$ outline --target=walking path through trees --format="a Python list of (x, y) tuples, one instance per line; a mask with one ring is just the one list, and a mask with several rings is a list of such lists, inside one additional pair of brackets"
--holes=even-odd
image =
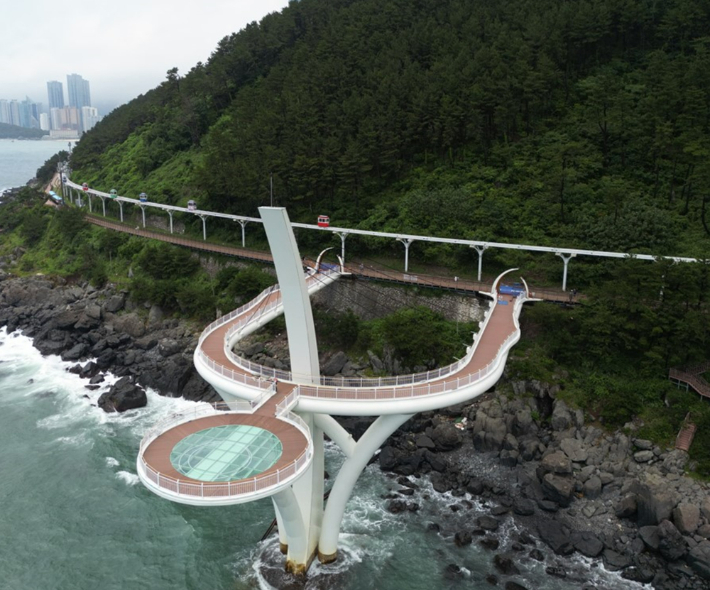
[[(348, 263), (343, 270), (347, 273), (364, 278), (426, 287), (441, 288), (462, 292), (489, 292), (492, 283), (475, 281), (457, 277), (443, 277), (427, 274), (398, 272), (373, 263), (366, 264)], [(272, 256), (265, 252), (211, 243), (206, 241), (194, 240), (131, 226), (92, 215), (87, 215), (86, 220), (94, 225), (143, 237), (157, 240), (202, 251), (212, 252), (272, 264)], [(581, 296), (575, 296), (561, 290), (532, 288), (529, 296), (553, 302), (572, 302)]]

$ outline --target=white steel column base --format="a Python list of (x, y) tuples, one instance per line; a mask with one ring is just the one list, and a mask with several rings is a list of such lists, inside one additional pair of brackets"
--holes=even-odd
[(279, 525), (283, 525), (288, 542), (287, 549), (287, 559), (286, 570), (296, 574), (305, 574), (310, 563), (307, 546), (307, 535), (300, 508), (293, 488), (289, 487), (271, 497), (281, 517)]
[(327, 563), (337, 560), (337, 544), (342, 520), (347, 502), (360, 475), (373, 455), (392, 433), (415, 414), (392, 414), (379, 417), (367, 430), (355, 445), (354, 453), (344, 462), (335, 480), (325, 510), (318, 551), (319, 560), (323, 563)]

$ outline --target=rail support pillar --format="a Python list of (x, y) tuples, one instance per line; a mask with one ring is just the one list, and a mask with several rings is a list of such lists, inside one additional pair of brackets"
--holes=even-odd
[(198, 218), (199, 216), (202, 221), (203, 231), (203, 240), (206, 241), (206, 221), (207, 215), (197, 214)]
[(123, 205), (122, 201), (118, 201), (119, 208), (120, 212), (120, 221), (122, 222), (124, 221), (123, 216)]
[(404, 273), (408, 272), (409, 247), (414, 240), (411, 238), (396, 238), (396, 240), (402, 242), (405, 248), (405, 258)]
[(102, 203), (103, 216), (106, 217), (106, 213), (105, 198), (100, 196)]
[(171, 210), (167, 210), (167, 212), (169, 216), (169, 226), (170, 232), (172, 235), (173, 231), (173, 211)]
[(477, 251), (478, 255), (478, 266), (477, 281), (481, 282), (482, 272), (482, 264), (483, 252), (489, 247), (486, 245), (474, 245), (470, 246)]
[(341, 241), (341, 258), (342, 264), (344, 267), (345, 261), (345, 241), (349, 234), (348, 232), (334, 232), (340, 237)]
[(236, 221), (240, 224), (241, 228), (242, 243), (242, 247), (245, 248), (245, 228), (247, 224), (250, 221), (242, 219), (237, 219)]
[(92, 213), (93, 213), (92, 208), (92, 201), (91, 196), (88, 192), (87, 195), (89, 206), (89, 212)]
[(567, 277), (569, 260), (577, 255), (575, 254), (568, 254), (557, 252), (556, 255), (561, 257), (564, 263), (563, 276), (562, 290), (566, 292)]
[(139, 205), (142, 211), (142, 223), (144, 230), (146, 227), (145, 207), (145, 205)]

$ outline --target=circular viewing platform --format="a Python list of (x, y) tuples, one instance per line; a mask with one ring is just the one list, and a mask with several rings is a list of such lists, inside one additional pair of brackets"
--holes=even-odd
[[(138, 474), (142, 482), (155, 493), (170, 500), (193, 505), (218, 505), (235, 504), (269, 496), (289, 485), (303, 473), (310, 463), (313, 453), (310, 433), (306, 425), (298, 416), (289, 413), (279, 418), (259, 412), (220, 411), (212, 406), (203, 406), (190, 413), (177, 415), (153, 428), (143, 440), (137, 461)], [(228, 408), (227, 404), (218, 404), (219, 408)]]

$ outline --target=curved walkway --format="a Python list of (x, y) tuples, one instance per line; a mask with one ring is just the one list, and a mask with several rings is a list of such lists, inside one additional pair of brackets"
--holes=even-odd
[[(299, 400), (309, 398), (333, 403), (353, 401), (383, 402), (441, 395), (475, 385), (483, 380), (499, 367), (502, 358), (519, 337), (518, 318), (522, 304), (526, 299), (523, 293), (517, 295), (497, 293), (479, 333), (461, 361), (433, 373), (404, 376), (401, 384), (379, 383), (377, 379), (363, 379), (360, 386), (353, 386), (353, 380), (348, 380), (347, 385), (332, 384), (330, 378), (322, 379), (320, 384), (309, 384), (310, 379), (298, 377), (283, 371), (276, 372), (240, 358), (230, 350), (240, 337), (266, 322), (259, 310), (270, 310), (266, 320), (281, 313), (280, 292), (267, 290), (250, 305), (226, 321), (218, 320), (206, 328), (195, 351), (196, 366), (203, 377), (215, 386), (224, 399), (253, 399), (272, 377), (279, 378), (279, 389), (287, 392), (294, 391)], [(321, 275), (315, 274), (307, 279), (314, 290), (320, 287)], [(377, 402), (376, 414), (388, 413), (384, 405)], [(448, 404), (442, 399), (440, 407)], [(332, 413), (338, 413), (334, 407)]]

